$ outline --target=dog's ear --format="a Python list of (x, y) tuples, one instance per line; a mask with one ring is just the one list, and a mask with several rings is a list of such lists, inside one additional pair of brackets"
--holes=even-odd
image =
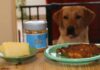
[(91, 23), (94, 19), (96, 15), (92, 10), (85, 7), (82, 8), (84, 8), (85, 16), (84, 16), (86, 24), (87, 24)]
[(53, 14), (53, 18), (54, 22), (56, 22), (58, 25), (61, 24), (62, 20), (61, 17), (62, 19), (62, 9), (59, 10)]

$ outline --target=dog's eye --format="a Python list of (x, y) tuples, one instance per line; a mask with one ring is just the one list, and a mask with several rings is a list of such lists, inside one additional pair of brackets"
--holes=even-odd
[(78, 15), (77, 14), (76, 19), (80, 19), (82, 17)]
[(68, 19), (68, 16), (64, 16), (64, 19)]

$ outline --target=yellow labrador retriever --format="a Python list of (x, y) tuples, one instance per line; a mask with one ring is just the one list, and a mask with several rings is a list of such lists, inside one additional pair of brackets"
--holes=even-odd
[(58, 24), (60, 33), (60, 36), (58, 40), (58, 43), (71, 42), (88, 42), (88, 26), (92, 21), (95, 17), (95, 13), (91, 10), (83, 6), (65, 6), (59, 10), (58, 11), (54, 13), (53, 17), (54, 21)]

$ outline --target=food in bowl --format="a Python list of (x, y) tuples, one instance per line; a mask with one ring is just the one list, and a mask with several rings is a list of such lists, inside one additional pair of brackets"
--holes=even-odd
[(70, 45), (67, 47), (63, 47), (56, 50), (57, 54), (59, 54), (66, 57), (73, 58), (86, 58), (91, 57), (97, 55), (99, 55), (100, 53), (100, 49), (97, 45), (93, 44), (72, 44), (74, 45)]
[(3, 53), (5, 57), (16, 57), (14, 58), (18, 57), (21, 57), (30, 55), (30, 53), (29, 44), (22, 42), (24, 43), (16, 42), (6, 42), (2, 44), (2, 53)]

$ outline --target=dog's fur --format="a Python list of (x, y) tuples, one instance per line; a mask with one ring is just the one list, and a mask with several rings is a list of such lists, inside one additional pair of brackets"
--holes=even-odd
[(95, 17), (95, 13), (91, 10), (83, 6), (65, 6), (61, 8), (61, 9), (54, 13), (53, 17), (54, 21), (58, 24), (60, 33), (60, 36), (58, 40), (58, 43), (73, 42), (88, 42), (88, 26), (92, 21)]

